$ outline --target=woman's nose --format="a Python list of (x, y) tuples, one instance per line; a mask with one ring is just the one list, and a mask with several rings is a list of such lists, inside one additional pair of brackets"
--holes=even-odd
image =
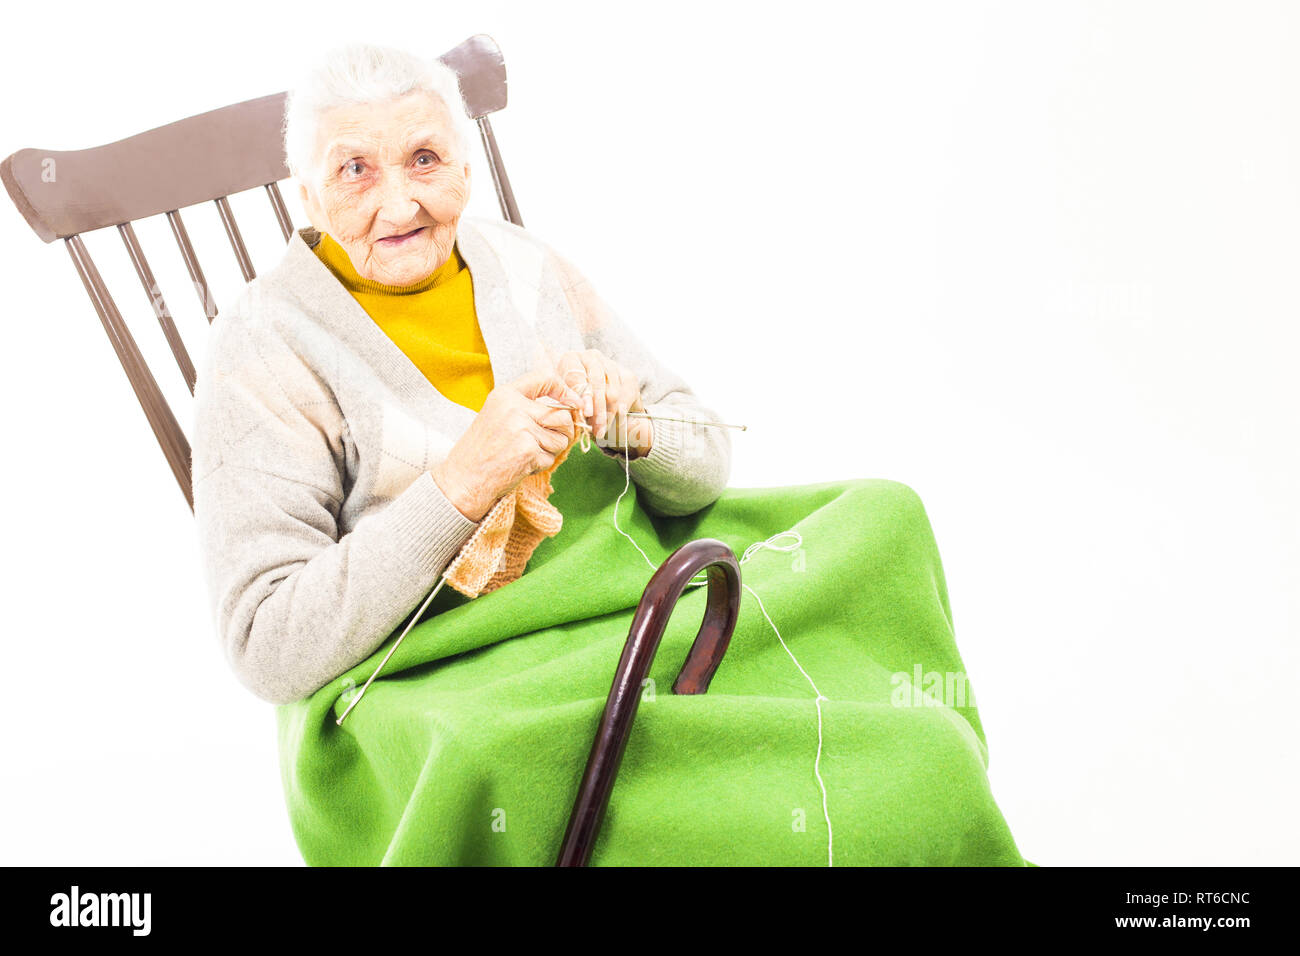
[(388, 170), (375, 187), (379, 192), (377, 214), (380, 219), (399, 226), (409, 222), (417, 213), (420, 205), (414, 196), (414, 186), (402, 171), (394, 171)]

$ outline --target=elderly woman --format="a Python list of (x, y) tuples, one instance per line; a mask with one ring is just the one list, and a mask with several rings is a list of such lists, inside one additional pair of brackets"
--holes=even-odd
[(494, 502), (531, 473), (548, 467), (574, 440), (575, 416), (541, 399), (576, 405), (606, 453), (627, 444), (631, 475), (648, 504), (666, 514), (688, 514), (715, 500), (728, 479), (730, 448), (725, 430), (690, 436), (687, 423), (623, 417), (629, 411), (688, 418), (710, 417), (683, 381), (656, 361), (599, 301), (583, 278), (543, 243), (511, 223), (462, 219), (471, 188), (470, 129), (449, 69), (396, 52), (352, 46), (338, 53), (292, 94), (286, 113), (286, 153), (312, 227), (297, 233), (278, 269), (251, 283), (245, 295), (213, 328), (210, 381), (199, 396), (194, 504), (206, 541), (218, 628), (236, 672), (256, 694), (279, 704), (303, 698), (368, 656), (418, 603)]
[[(254, 693), (278, 705), (286, 791), (297, 841), (310, 863), (548, 862), (555, 851), (628, 624), (652, 567), (690, 538), (716, 536), (740, 550), (795, 527), (809, 546), (746, 561), (748, 593), (729, 654), (708, 695), (684, 699), (665, 693), (703, 605), (674, 617), (655, 668), (665, 692), (648, 689), (594, 862), (829, 862), (832, 842), (847, 862), (1023, 863), (987, 787), (985, 742), (973, 701), (940, 700), (913, 672), (961, 673), (938, 557), (923, 510), (910, 488), (887, 481), (850, 481), (776, 490), (728, 490), (728, 431), (690, 423), (717, 418), (678, 375), (654, 358), (566, 260), (522, 227), (463, 216), (472, 185), (471, 132), (452, 73), (434, 61), (354, 43), (333, 52), (290, 93), (284, 130), (287, 159), (312, 226), (293, 235), (283, 259), (216, 320), (197, 390), (194, 502), (213, 618), (235, 672)], [(345, 725), (336, 721), (399, 629), (501, 503), (514, 496), (525, 548), (503, 587), (439, 596)], [(584, 431), (599, 450), (569, 454)]]

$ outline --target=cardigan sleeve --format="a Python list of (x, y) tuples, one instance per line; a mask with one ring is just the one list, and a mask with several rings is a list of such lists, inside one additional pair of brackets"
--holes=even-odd
[(228, 314), (216, 319), (196, 389), (193, 426), (194, 510), (211, 615), (226, 654), (239, 679), (259, 697), (280, 705), (309, 695), (370, 655), (421, 601), (476, 526), (445, 497), (427, 470), (381, 509), (362, 518), (348, 533), (340, 535), (338, 518), (343, 501), (346, 423), (329, 388), (278, 335)]
[[(730, 475), (732, 450), (729, 429), (692, 424), (701, 420), (718, 420), (719, 415), (700, 401), (695, 392), (679, 375), (660, 361), (594, 290), (590, 282), (569, 261), (547, 249), (586, 348), (596, 349), (639, 375), (643, 402), (649, 414), (690, 421), (652, 420), (653, 438), (650, 453), (627, 463), (631, 479), (637, 483), (643, 501), (659, 514), (678, 516), (691, 514), (714, 502), (727, 485)], [(623, 461), (622, 451), (602, 446), (602, 451)]]

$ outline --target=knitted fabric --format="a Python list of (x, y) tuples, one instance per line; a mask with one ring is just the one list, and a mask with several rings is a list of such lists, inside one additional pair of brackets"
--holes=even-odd
[[(562, 513), (548, 500), (554, 489), (549, 479), (567, 457), (574, 441), (556, 457), (552, 465), (523, 479), (512, 492), (500, 498), (481, 521), (478, 528), (448, 565), (444, 575), (449, 585), (470, 598), (492, 591), (519, 578), (523, 573), (530, 558), (541, 541), (558, 533), (563, 523)], [(575, 441), (581, 433), (575, 426)], [(575, 425), (579, 414), (574, 409)]]

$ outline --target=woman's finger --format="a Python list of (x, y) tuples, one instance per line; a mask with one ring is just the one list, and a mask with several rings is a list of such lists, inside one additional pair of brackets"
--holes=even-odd
[(539, 423), (535, 422), (530, 425), (530, 432), (541, 450), (552, 456), (557, 455), (572, 444), (572, 434), (565, 435), (561, 429), (545, 427)]
[(593, 403), (587, 371), (580, 358), (576, 353), (569, 353), (562, 357), (557, 366), (557, 371), (562, 381), (580, 397), (582, 414), (589, 418), (593, 413)]
[(572, 439), (575, 433), (575, 428), (572, 410), (567, 409), (552, 409), (541, 414), (535, 419), (541, 427), (560, 432)]
[(533, 399), (546, 396), (573, 407), (581, 409), (583, 405), (582, 399), (558, 374), (542, 371), (527, 373), (510, 384), (527, 398)]
[(602, 356), (593, 350), (583, 354), (582, 359), (591, 388), (592, 406), (592, 414), (588, 417), (596, 436), (603, 436), (608, 423), (607, 394), (607, 378)]
[(602, 436), (605, 441), (618, 444), (621, 419), (621, 405), (623, 389), (618, 370), (616, 366), (609, 366), (606, 370), (607, 381), (606, 388), (606, 406), (607, 422), (602, 431)]
[[(576, 440), (577, 430), (577, 422), (574, 417), (576, 411), (580, 416), (580, 411), (566, 407), (554, 407), (553, 400), (547, 397), (531, 401), (530, 413), (536, 425), (550, 435), (559, 436), (564, 443), (564, 447), (568, 447)], [(551, 445), (546, 445), (547, 449), (551, 449)]]
[(619, 415), (626, 413), (630, 408), (638, 392), (636, 379), (625, 369), (620, 366), (616, 366), (608, 373), (611, 378), (611, 388), (615, 393), (615, 397), (610, 403)]

